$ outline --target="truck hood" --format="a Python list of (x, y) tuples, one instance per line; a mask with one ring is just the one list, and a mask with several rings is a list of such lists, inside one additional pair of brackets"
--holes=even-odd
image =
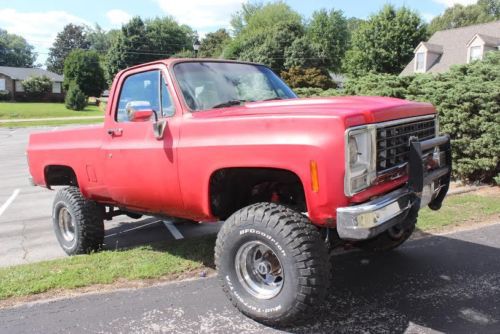
[(414, 102), (400, 99), (383, 97), (353, 96), (348, 96), (344, 97), (318, 98), (303, 98), (273, 101), (246, 103), (240, 106), (237, 106), (193, 113), (193, 117), (198, 118), (226, 117), (247, 116), (276, 116), (305, 117), (310, 116), (337, 117), (344, 121), (346, 127), (350, 127), (365, 124), (382, 122), (404, 118), (426, 115), (435, 113), (435, 108), (429, 103)]

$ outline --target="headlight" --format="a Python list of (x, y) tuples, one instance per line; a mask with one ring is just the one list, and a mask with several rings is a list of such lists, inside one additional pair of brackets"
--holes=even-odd
[(346, 130), (346, 153), (345, 194), (351, 196), (370, 186), (376, 176), (376, 127), (372, 125), (360, 127)]

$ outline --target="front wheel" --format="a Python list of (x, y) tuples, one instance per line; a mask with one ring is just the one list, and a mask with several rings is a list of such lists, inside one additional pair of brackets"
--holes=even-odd
[(305, 216), (286, 207), (270, 203), (260, 203), (243, 208), (232, 215), (225, 223), (218, 234), (215, 251), (215, 259), (219, 278), (226, 294), (236, 308), (246, 315), (260, 322), (271, 325), (288, 325), (307, 317), (320, 303), (324, 297), (329, 284), (330, 266), (327, 248), (318, 231)]
[(103, 210), (98, 204), (83, 197), (80, 191), (77, 187), (68, 187), (58, 191), (54, 200), (53, 213), (53, 225), (56, 236), (61, 247), (69, 255), (85, 254), (102, 249), (104, 237), (104, 229)]

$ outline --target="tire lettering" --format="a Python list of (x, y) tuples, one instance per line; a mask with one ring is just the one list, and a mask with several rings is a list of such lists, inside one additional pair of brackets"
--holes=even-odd
[(247, 233), (259, 235), (267, 239), (275, 245), (282, 254), (284, 256), (286, 256), (286, 253), (282, 246), (271, 236), (263, 232), (255, 230), (256, 229), (242, 229), (244, 230), (240, 230), (240, 235), (249, 234)]

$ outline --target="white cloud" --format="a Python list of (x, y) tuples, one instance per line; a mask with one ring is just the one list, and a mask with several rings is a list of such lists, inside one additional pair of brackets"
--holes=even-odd
[(436, 2), (444, 5), (448, 7), (451, 7), (455, 5), (455, 4), (468, 5), (474, 4), (477, 3), (477, 0), (433, 0)]
[(58, 32), (62, 30), (64, 26), (70, 23), (77, 24), (90, 24), (86, 20), (70, 14), (64, 11), (30, 12), (19, 12), (14, 9), (0, 9), (0, 26), (10, 33), (14, 33), (23, 37), (31, 44), (43, 48), (47, 48), (51, 46)]
[(89, 25), (89, 23), (83, 19), (63, 11), (31, 12), (20, 12), (14, 9), (0, 9), (0, 26), (7, 31), (21, 36), (25, 38), (27, 42), (35, 47), (35, 51), (39, 52), (39, 56), (38, 61), (43, 63), (47, 57), (48, 48), (50, 48), (58, 32), (62, 30), (64, 26), (70, 23), (77, 24), (85, 24)]
[(180, 1), (164, 0), (156, 0), (165, 14), (170, 15), (177, 19), (180, 23), (189, 25), (200, 32), (203, 33), (215, 28), (228, 26), (231, 18), (231, 14), (240, 9), (245, 0), (184, 0)]
[(122, 10), (118, 9), (114, 9), (107, 12), (106, 15), (108, 19), (111, 23), (112, 25), (119, 26), (123, 24), (129, 22), (132, 17), (130, 14)]

